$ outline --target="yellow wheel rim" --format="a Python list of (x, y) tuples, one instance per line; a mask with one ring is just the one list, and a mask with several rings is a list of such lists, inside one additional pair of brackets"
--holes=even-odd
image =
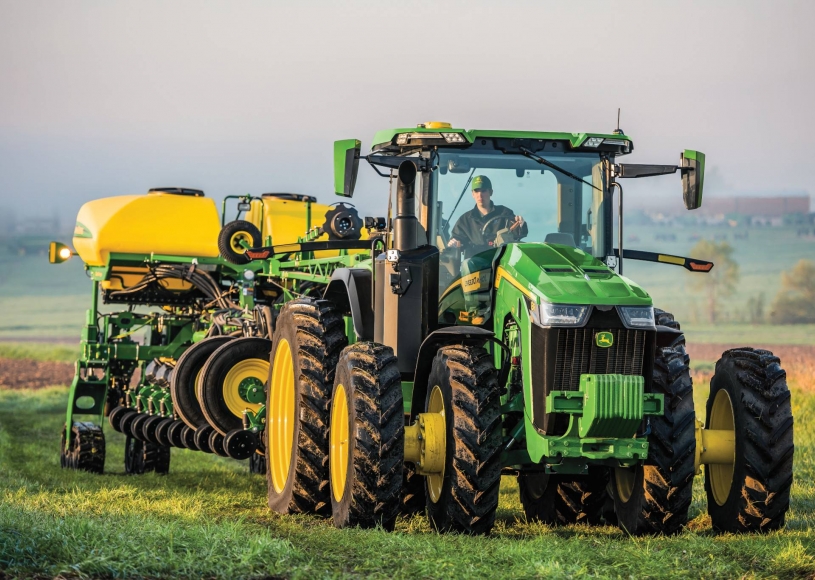
[(623, 503), (627, 503), (631, 498), (633, 494), (636, 475), (636, 468), (615, 468), (615, 482), (617, 494), (620, 499)]
[[(434, 474), (427, 476), (427, 487), (430, 498), (433, 503), (437, 503), (441, 496), (444, 479), (444, 467), (440, 473)], [(446, 420), (444, 401), (442, 392), (440, 386), (434, 386), (431, 392), (428, 404), (427, 412), (440, 414)], [(446, 434), (446, 421), (443, 432)]]
[(329, 452), (329, 465), (332, 491), (335, 501), (340, 502), (346, 485), (350, 450), (349, 441), (349, 414), (346, 393), (343, 385), (339, 384), (336, 388), (334, 394), (330, 419)]
[[(735, 448), (734, 450), (733, 462), (729, 464), (712, 464), (706, 465), (707, 472), (713, 497), (717, 504), (721, 506), (725, 504), (730, 493), (733, 480), (735, 457)], [(708, 428), (712, 430), (722, 430), (735, 431), (735, 422), (732, 402), (728, 392), (723, 389), (717, 392), (711, 410)]]
[(223, 387), (223, 396), (225, 404), (236, 417), (241, 417), (244, 410), (248, 409), (256, 413), (261, 407), (261, 403), (250, 403), (246, 401), (240, 396), (239, 387), (242, 381), (248, 378), (257, 378), (261, 383), (265, 382), (269, 374), (269, 362), (262, 359), (247, 359), (238, 363), (229, 370), (224, 380)]
[(251, 244), (251, 239), (248, 233), (243, 231), (236, 232), (230, 237), (229, 244), (232, 250), (238, 253), (242, 253), (246, 250), (240, 243), (241, 241), (245, 241)]
[(274, 489), (278, 493), (282, 492), (285, 486), (292, 460), (295, 423), (295, 380), (292, 354), (290, 345), (285, 339), (281, 339), (276, 350), (272, 371), (269, 399), (269, 409), (267, 409), (267, 420), (269, 459), (269, 468)]

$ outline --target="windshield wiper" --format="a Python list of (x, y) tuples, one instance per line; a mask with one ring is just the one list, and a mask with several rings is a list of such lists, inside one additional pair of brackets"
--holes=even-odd
[(533, 160), (575, 180), (583, 183), (601, 192), (603, 190), (592, 184), (574, 174), (533, 153), (529, 150), (521, 146), (518, 150), (525, 156)]

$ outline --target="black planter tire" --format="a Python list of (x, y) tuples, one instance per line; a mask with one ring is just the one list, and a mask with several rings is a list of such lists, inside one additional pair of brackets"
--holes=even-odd
[(172, 377), (170, 385), (170, 392), (173, 404), (173, 409), (180, 419), (193, 429), (197, 428), (208, 423), (197, 397), (197, 382), (203, 368), (210, 356), (222, 346), (234, 338), (229, 336), (213, 336), (205, 339), (189, 347), (178, 359)]
[(129, 433), (125, 433), (135, 438), (146, 442), (143, 432), (143, 427), (147, 420), (151, 418), (149, 414), (145, 413), (140, 413), (133, 421), (130, 425), (130, 429)]
[(195, 441), (196, 430), (185, 424), (183, 428), (181, 429), (180, 434), (181, 441), (184, 448), (195, 451), (198, 451), (199, 449)]
[(127, 413), (123, 414), (121, 420), (119, 421), (120, 431), (122, 433), (126, 436), (132, 436), (131, 431), (132, 424), (135, 420), (135, 419), (141, 415), (134, 410), (132, 413)]
[(500, 389), (492, 356), (482, 347), (455, 345), (441, 348), (433, 360), (429, 380), (425, 409), (433, 412), (434, 390), (439, 389), (445, 415), (447, 437), (444, 473), (439, 487), (435, 487), (431, 477), (425, 477), (427, 514), (432, 526), (441, 532), (456, 531), (471, 534), (488, 534), (493, 527), (497, 508), (501, 470), (500, 459), (502, 436), (501, 432)]
[(125, 473), (132, 475), (141, 475), (148, 472), (153, 471), (159, 474), (165, 474), (169, 472), (170, 460), (170, 448), (157, 445), (128, 436), (125, 442)]
[[(618, 526), (633, 535), (652, 534), (676, 534), (687, 524), (691, 502), (696, 444), (695, 430), (696, 422), (689, 357), (686, 353), (684, 335), (677, 335), (668, 347), (656, 348), (652, 385), (652, 392), (664, 394), (665, 412), (664, 416), (649, 416), (650, 429), (648, 458), (645, 464), (629, 470), (611, 470), (610, 480)], [(655, 309), (657, 324), (679, 329), (679, 325), (670, 313)]]
[(201, 410), (209, 425), (223, 435), (243, 426), (242, 418), (244, 408), (257, 412), (261, 407), (262, 403), (251, 403), (242, 398), (240, 393), (243, 382), (248, 380), (256, 382), (257, 395), (263, 397), (264, 385), (268, 383), (270, 354), (272, 343), (266, 338), (246, 337), (227, 342), (210, 355), (202, 369), (196, 385), (196, 391)]
[(209, 444), (209, 439), (211, 434), (215, 430), (209, 425), (204, 425), (195, 430), (194, 435), (194, 443), (196, 448), (200, 451), (207, 453), (213, 453), (213, 451)]
[(152, 415), (141, 425), (141, 431), (144, 441), (157, 445), (159, 444), (156, 438), (156, 431), (160, 422), (164, 420), (164, 417), (157, 415)]
[(66, 435), (67, 427), (63, 427), (61, 436), (60, 463), (62, 468), (81, 470), (99, 474), (103, 473), (105, 457), (105, 438), (101, 427), (89, 422), (82, 422), (74, 421), (70, 431), (70, 439), (66, 448)]
[(267, 389), (266, 455), (269, 507), (279, 513), (313, 513), (329, 516), (331, 503), (328, 476), (328, 407), (339, 355), (347, 343), (343, 318), (330, 301), (305, 298), (285, 303), (275, 325), (274, 340), (271, 356), (272, 365), (270, 383)]
[(229, 457), (224, 447), (224, 436), (217, 431), (213, 430), (208, 439), (208, 445), (212, 452), (216, 455), (220, 457)]
[(341, 528), (355, 526), (369, 528), (380, 526), (389, 531), (393, 529), (400, 508), (404, 458), (404, 407), (399, 369), (392, 348), (372, 342), (360, 342), (344, 349), (338, 362), (330, 411), (329, 462), (332, 513), (335, 526)]
[(121, 423), (124, 416), (131, 413), (135, 413), (135, 409), (128, 408), (122, 405), (120, 405), (113, 409), (108, 416), (109, 423), (114, 430), (121, 433)]
[(228, 457), (238, 460), (243, 460), (248, 459), (257, 454), (258, 444), (257, 436), (249, 430), (241, 429), (236, 429), (229, 432), (224, 438), (223, 447)]
[(766, 532), (779, 529), (784, 526), (793, 476), (793, 420), (790, 397), (785, 371), (781, 368), (779, 359), (769, 351), (745, 347), (725, 352), (716, 365), (707, 406), (706, 428), (724, 428), (721, 424), (712, 426), (713, 412), (717, 397), (729, 398), (732, 414), (730, 418), (735, 430), (735, 462), (729, 475), (729, 492), (714, 493), (715, 480), (727, 476), (713, 465), (705, 465), (705, 488), (708, 500), (708, 509), (714, 530), (728, 532)]
[(222, 229), (218, 237), (218, 246), (221, 256), (228, 262), (235, 264), (245, 264), (251, 261), (244, 253), (246, 251), (239, 245), (239, 241), (244, 240), (253, 248), (260, 247), (262, 243), (261, 233), (255, 225), (250, 222), (243, 220), (236, 220), (226, 224)]
[(169, 427), (167, 429), (167, 438), (170, 445), (177, 448), (186, 448), (182, 435), (183, 428), (190, 429), (182, 420), (173, 420)]
[(173, 445), (169, 437), (169, 429), (175, 421), (169, 417), (164, 417), (157, 425), (155, 433), (155, 439), (157, 444), (162, 446), (169, 447), (173, 446)]

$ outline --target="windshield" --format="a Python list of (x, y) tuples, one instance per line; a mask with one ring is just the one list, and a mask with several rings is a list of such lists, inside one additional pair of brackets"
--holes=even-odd
[(558, 243), (572, 245), (597, 257), (604, 258), (607, 252), (605, 245), (607, 223), (603, 218), (606, 200), (602, 160), (598, 154), (549, 152), (535, 154), (565, 171), (559, 171), (520, 154), (506, 154), (498, 152), (439, 152), (438, 169), (434, 172), (433, 187), (437, 206), (430, 234), (443, 247), (460, 246), (465, 258), (506, 243), (516, 241)]

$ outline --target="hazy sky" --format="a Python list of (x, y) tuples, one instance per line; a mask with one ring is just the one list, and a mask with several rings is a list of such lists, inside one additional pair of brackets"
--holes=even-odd
[[(632, 162), (674, 163), (684, 147), (705, 151), (712, 174), (706, 196), (721, 192), (814, 191), (811, 174), (815, 140), (815, 2), (541, 2), (420, 2), (379, 2), (40, 1), (0, 1), (0, 204), (25, 216), (43, 209), (64, 211), (70, 224), (81, 202), (98, 197), (146, 191), (149, 187), (175, 185), (203, 188), (212, 197), (248, 192), (293, 191), (317, 195), (321, 201), (333, 202), (331, 156), (333, 139), (357, 137), (367, 149), (376, 130), (440, 119), (461, 127), (574, 131), (612, 131), (618, 107), (622, 107), (622, 127), (636, 142)], [(360, 206), (383, 206), (387, 187), (362, 166)], [(632, 183), (633, 196), (669, 189), (680, 199), (679, 179)]]

